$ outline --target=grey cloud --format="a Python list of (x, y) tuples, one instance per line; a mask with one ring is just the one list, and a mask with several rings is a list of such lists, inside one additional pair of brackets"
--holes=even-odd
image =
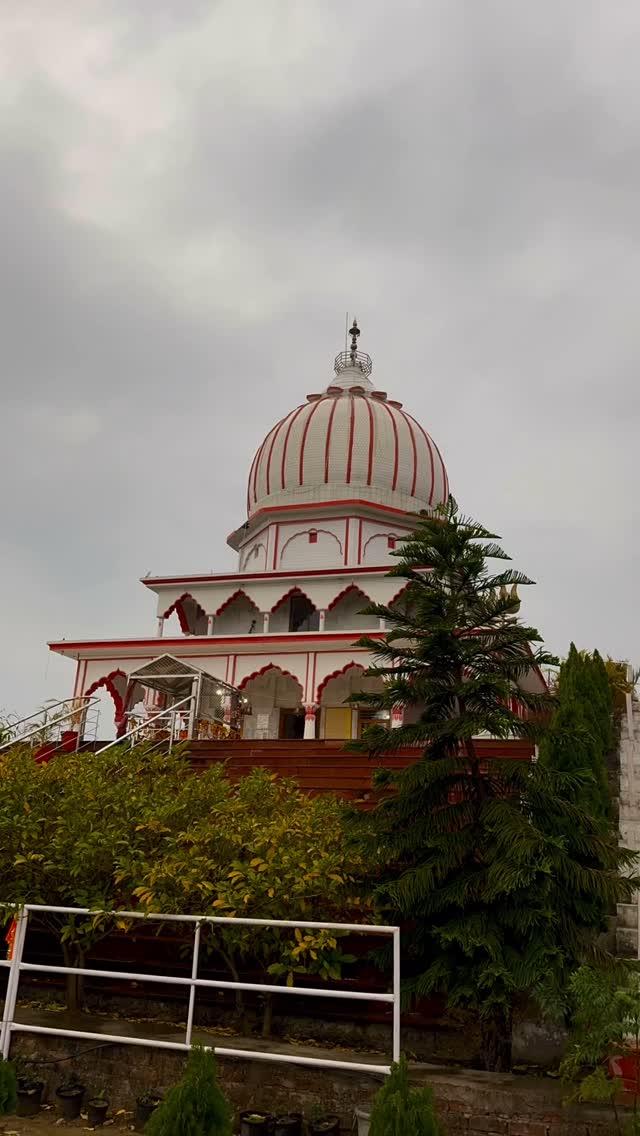
[[(533, 8), (523, 2), (290, 4), (198, 3), (68, 5), (56, 40), (47, 6), (34, 0), (17, 17), (2, 16), (10, 94), (0, 112), (0, 223), (3, 368), (2, 470), (3, 534), (0, 568), (5, 595), (0, 706), (28, 712), (42, 697), (67, 694), (72, 676), (63, 661), (46, 659), (45, 638), (145, 632), (153, 628), (153, 605), (136, 579), (141, 573), (230, 567), (225, 535), (243, 519), (245, 476), (256, 446), (278, 416), (328, 381), (347, 309), (358, 314), (379, 385), (401, 399), (437, 438), (461, 504), (499, 530), (518, 563), (539, 581), (526, 606), (554, 649), (565, 650), (569, 638), (620, 655), (637, 657), (638, 619), (634, 585), (638, 567), (635, 455), (638, 424), (637, 340), (639, 151), (637, 130), (639, 13), (598, 1)], [(83, 66), (96, 40), (97, 62)]]

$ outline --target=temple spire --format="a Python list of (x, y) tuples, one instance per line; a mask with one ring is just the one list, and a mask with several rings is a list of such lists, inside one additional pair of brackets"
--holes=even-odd
[(352, 327), (348, 330), (351, 337), (351, 348), (350, 353), (352, 366), (356, 366), (358, 338), (361, 333), (359, 327), (358, 327), (356, 318), (354, 316)]

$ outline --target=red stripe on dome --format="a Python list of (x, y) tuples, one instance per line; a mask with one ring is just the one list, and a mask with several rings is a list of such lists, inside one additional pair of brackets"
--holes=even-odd
[(433, 444), (437, 453), (441, 464), (443, 477), (443, 488), (445, 500), (449, 497), (449, 483), (445, 465), (440, 451), (435, 441)]
[(370, 425), (369, 446), (368, 460), (367, 481), (367, 485), (371, 485), (372, 478), (373, 460), (375, 441), (375, 427), (373, 411), (369, 399), (365, 397), (365, 403), (368, 412)]
[(299, 468), (299, 485), (302, 486), (304, 479), (304, 464), (305, 444), (311, 420), (316, 411), (319, 406), (326, 399), (319, 399), (311, 405), (310, 411), (305, 422), (302, 436), (300, 453)]
[(325, 474), (324, 478), (325, 484), (329, 482), (329, 470), (330, 450), (331, 432), (335, 413), (338, 401), (338, 397), (333, 397), (333, 404), (330, 413), (327, 428), (327, 433), (325, 447)]
[(255, 482), (254, 471), (256, 467), (259, 454), (262, 446), (256, 451), (250, 468), (247, 485), (247, 514), (249, 513), (251, 504), (252, 477)]
[(266, 444), (268, 436), (267, 436), (257, 451), (252, 468), (253, 474), (253, 483), (252, 490), (254, 505), (257, 501), (257, 479), (262, 453)]
[(422, 426), (412, 416), (407, 414), (407, 416), (415, 424), (422, 434), (425, 440), (427, 447), (430, 461), (431, 483), (428, 503), (432, 506), (435, 487), (435, 475), (433, 451), (431, 440)]
[(378, 404), (386, 410), (390, 417), (392, 424), (394, 436), (394, 465), (392, 486), (392, 490), (396, 489), (398, 475), (399, 457), (399, 442), (397, 424), (393, 411), (386, 403), (382, 401)]
[(350, 404), (350, 420), (349, 429), (348, 454), (346, 472), (346, 483), (350, 485), (352, 467), (353, 443), (355, 424), (355, 396), (349, 394)]
[(271, 438), (271, 442), (267, 459), (266, 476), (266, 492), (269, 496), (271, 487), (270, 485), (271, 473), (271, 460), (275, 443), (281, 428), (286, 420), (286, 418), (281, 420), (273, 430)]
[(409, 418), (403, 410), (400, 410), (400, 414), (406, 422), (411, 440), (413, 455), (413, 474), (411, 488), (411, 496), (415, 496), (415, 491), (417, 479), (417, 470), (418, 466), (417, 457), (417, 449), (415, 435)]
[(303, 404), (289, 415), (287, 428), (284, 440), (281, 464), (281, 488), (285, 490), (285, 469), (288, 444), (292, 428), (297, 418), (302, 411), (309, 404)]

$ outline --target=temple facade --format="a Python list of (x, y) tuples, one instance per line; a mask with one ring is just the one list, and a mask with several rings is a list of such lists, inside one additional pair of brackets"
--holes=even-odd
[[(359, 736), (372, 711), (346, 702), (354, 692), (375, 688), (379, 680), (363, 676), (371, 657), (354, 643), (362, 633), (384, 633), (380, 621), (362, 612), (370, 602), (386, 603), (398, 597), (398, 580), (388, 576), (393, 550), (412, 528), (418, 512), (433, 510), (448, 499), (449, 483), (441, 452), (423, 426), (397, 401), (373, 383), (371, 357), (358, 350), (359, 330), (355, 321), (351, 329), (351, 348), (336, 356), (333, 375), (323, 391), (311, 394), (270, 429), (251, 460), (248, 477), (245, 520), (227, 539), (239, 558), (236, 572), (211, 575), (149, 576), (141, 583), (156, 596), (156, 624), (150, 637), (52, 642), (49, 649), (76, 660), (74, 698), (105, 688), (111, 694), (118, 733), (126, 731), (128, 714), (143, 697), (150, 714), (162, 705), (162, 694), (144, 685), (145, 668), (161, 656), (185, 665), (219, 683), (219, 692), (235, 691), (241, 711), (239, 731), (246, 739), (351, 739)], [(181, 634), (167, 635), (166, 620), (176, 612)], [(164, 660), (164, 671), (177, 668)]]

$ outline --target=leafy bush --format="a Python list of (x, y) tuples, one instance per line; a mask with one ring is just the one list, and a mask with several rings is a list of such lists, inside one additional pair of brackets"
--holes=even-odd
[(376, 1095), (371, 1112), (370, 1136), (442, 1136), (442, 1130), (436, 1115), (432, 1090), (427, 1086), (412, 1089), (409, 1082), (409, 1071), (406, 1058), (402, 1057), (399, 1063), (393, 1065), (391, 1073), (386, 1082)]
[(0, 1058), (0, 1116), (14, 1112), (17, 1100), (16, 1093), (17, 1087), (15, 1070), (12, 1064)]
[(146, 1136), (232, 1136), (232, 1110), (216, 1081), (216, 1065), (213, 1053), (195, 1045), (190, 1054), (183, 1079), (169, 1091), (165, 1099), (154, 1112), (145, 1126)]

